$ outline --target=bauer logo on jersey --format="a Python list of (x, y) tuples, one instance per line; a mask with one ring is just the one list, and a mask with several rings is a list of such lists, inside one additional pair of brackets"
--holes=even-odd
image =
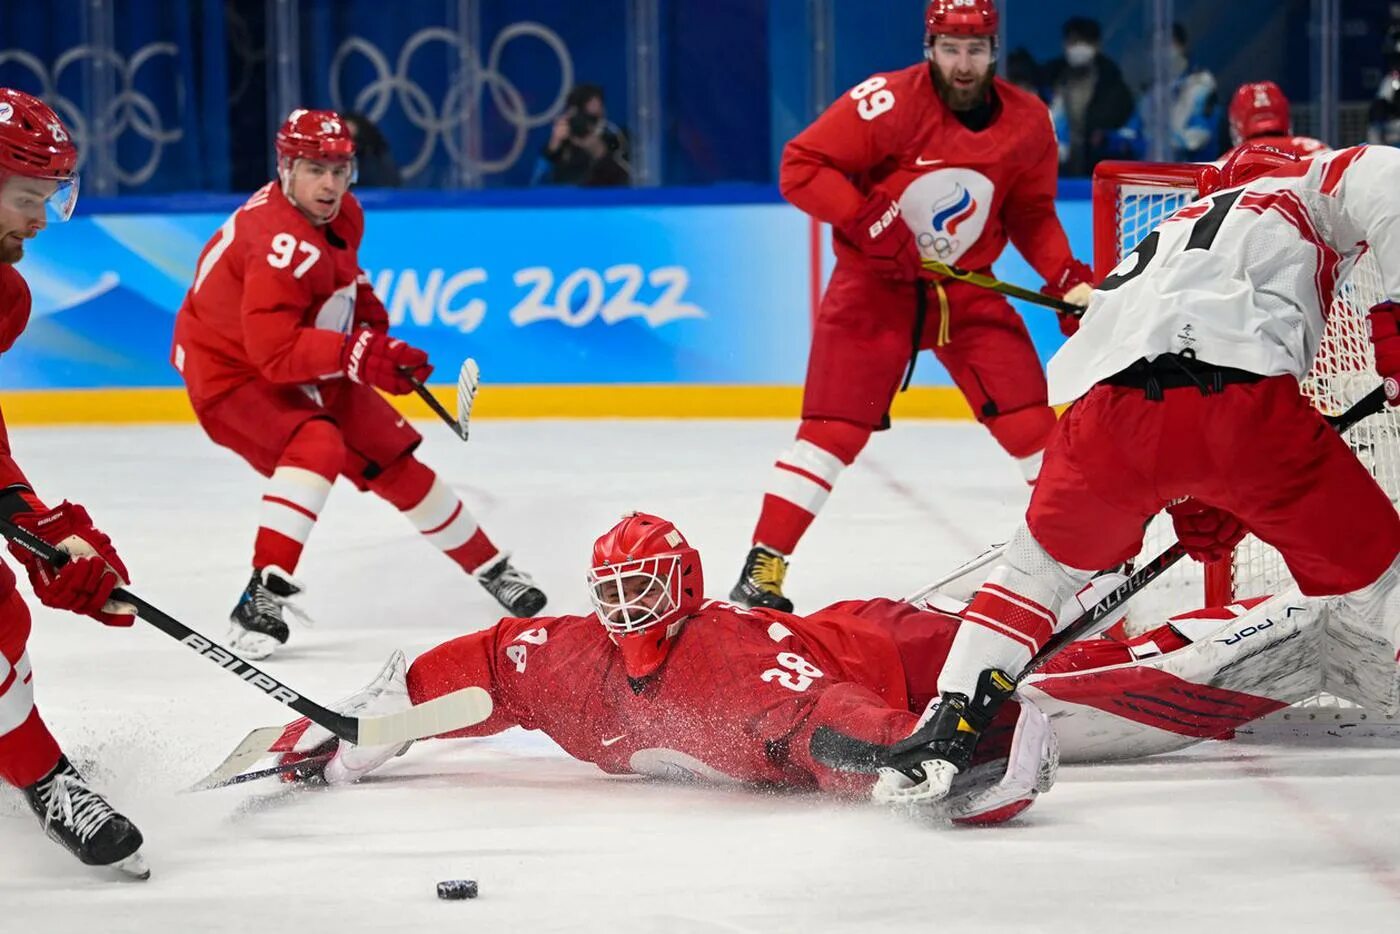
[(904, 218), (914, 232), (923, 256), (947, 263), (956, 262), (980, 237), (986, 225), (995, 190), (993, 182), (983, 174), (972, 169), (949, 167), (929, 172), (910, 184), (900, 198), (900, 207)]

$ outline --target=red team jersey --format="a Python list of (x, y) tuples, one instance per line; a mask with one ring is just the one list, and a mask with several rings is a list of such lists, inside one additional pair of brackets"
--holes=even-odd
[[(9, 350), (27, 326), (31, 310), (31, 297), (26, 281), (12, 265), (0, 263), (0, 355)], [(0, 413), (0, 491), (16, 484), (29, 485), (24, 474), (13, 458), (2, 413)], [(15, 589), (15, 577), (9, 566), (0, 560), (0, 600), (9, 595)]]
[[(783, 196), (806, 213), (838, 227), (857, 213), (868, 194), (878, 189), (900, 203), (904, 219), (914, 231), (923, 257), (974, 270), (987, 270), (1010, 239), (1042, 277), (1052, 282), (1071, 259), (1069, 244), (1055, 213), (1058, 155), (1049, 109), (1039, 98), (1001, 80), (993, 79), (993, 118), (988, 126), (977, 132), (964, 125), (938, 95), (926, 63), (874, 76), (845, 94), (785, 148), (780, 181)], [(859, 251), (838, 232), (834, 241), (839, 262), (861, 261)]]
[[(456, 737), (485, 736), (516, 726), (544, 731), (572, 756), (616, 774), (633, 773), (857, 793), (868, 789), (873, 776), (833, 771), (812, 759), (808, 741), (821, 725), (868, 742), (891, 743), (907, 737), (918, 720), (911, 707), (921, 709), (935, 689), (936, 674), (956, 632), (958, 621), (887, 600), (842, 603), (806, 617), (709, 601), (684, 625), (659, 673), (634, 689), (623, 668), (620, 654), (595, 617), (505, 619), (489, 629), (447, 642), (416, 659), (407, 678), (414, 704), (472, 684), (490, 691), (495, 707), (487, 722), (448, 735)], [(901, 662), (901, 650), (918, 665)]]
[(338, 215), (327, 225), (314, 225), (286, 198), (277, 182), (269, 182), (228, 218), (201, 253), (194, 282), (177, 314), (172, 360), (182, 374), (196, 407), (258, 378), (279, 384), (300, 384), (341, 377), (345, 337), (370, 304), (383, 310), (359, 266), (357, 255), (364, 229), (363, 211), (353, 194), (346, 193)]

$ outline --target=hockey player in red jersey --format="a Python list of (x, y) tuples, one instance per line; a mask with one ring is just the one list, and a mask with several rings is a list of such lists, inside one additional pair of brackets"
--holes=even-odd
[(422, 438), (376, 391), (404, 395), (433, 371), (425, 353), (389, 335), (389, 316), (357, 263), (365, 216), (349, 188), (354, 176), (354, 142), (340, 117), (332, 111), (294, 110), (277, 134), (278, 175), (231, 215), (201, 253), (194, 281), (176, 318), (172, 361), (182, 375), (199, 421), (212, 440), (238, 454), (268, 479), (261, 505), (250, 580), (231, 615), (230, 645), (246, 656), (262, 659), (289, 638), (283, 609), (303, 588), (291, 575), (338, 475), (392, 503), (434, 546), (479, 581), (510, 613), (528, 617), (542, 610), (547, 598), (528, 575), (514, 567), (480, 527), (456, 494), (413, 454)]
[[(88, 865), (112, 866), (141, 879), (150, 874), (139, 851), (143, 841), (139, 830), (126, 818), (115, 811), (69, 762), (35, 706), (33, 674), (26, 648), (32, 621), (10, 568), (0, 561), (0, 780), (21, 789), (50, 836)], [(40, 234), (50, 216), (63, 221), (70, 217), (77, 195), (77, 151), (60, 119), (49, 106), (22, 92), (0, 88), (0, 355), (9, 350), (25, 329), (31, 310), (30, 289), (14, 265), (23, 257), (25, 241)], [(16, 545), (9, 546), (12, 554), (24, 566), (37, 597), (47, 606), (91, 616), (109, 626), (131, 626), (131, 608), (109, 600), (113, 590), (126, 582), (127, 572), (108, 537), (95, 528), (85, 508), (66, 501), (50, 508), (40, 499), (14, 457), (0, 416), (0, 515), (72, 556), (58, 569)]]
[[(819, 119), (786, 145), (779, 182), (786, 199), (813, 217), (833, 225), (837, 262), (814, 324), (800, 425), (793, 446), (778, 458), (756, 523), (750, 552), (730, 598), (745, 605), (793, 609), (782, 590), (788, 560), (844, 469), (854, 461), (874, 431), (889, 427), (888, 409), (921, 349), (932, 349), (983, 424), (1033, 482), (1056, 415), (1047, 403), (1044, 373), (1024, 323), (1003, 296), (965, 283), (926, 277), (921, 268), (922, 257), (985, 273), (1010, 239), (1048, 283), (1043, 291), (1077, 305), (1086, 303), (1092, 271), (1073, 257), (1055, 211), (1058, 159), (1050, 115), (1042, 100), (994, 76), (998, 17), (994, 0), (933, 0), (926, 9), (925, 63), (866, 79), (836, 101)], [(1062, 329), (1073, 331), (1074, 318), (1062, 317)]]
[(1052, 401), (1073, 403), (1057, 426), (1025, 519), (970, 606), (939, 680), (940, 700), (931, 705), (916, 736), (923, 744), (891, 762), (880, 780), (886, 795), (936, 800), (968, 762), (979, 730), (997, 704), (999, 672), (1016, 672), (1077, 613), (1066, 611), (1095, 570), (1117, 566), (1140, 551), (1145, 521), (1166, 507), (1182, 544), (1200, 561), (1224, 558), (1248, 530), (1279, 550), (1302, 595), (1331, 598), (1325, 666), (1342, 674), (1352, 700), (1392, 713), (1400, 709), (1400, 558), (1400, 518), (1386, 493), (1297, 387), (1313, 364), (1338, 285), (1368, 250), (1379, 259), (1382, 298), (1368, 313), (1376, 366), (1391, 404), (1400, 404), (1400, 207), (1400, 151), (1386, 147), (1356, 147), (1301, 160), (1263, 146), (1238, 152), (1221, 170), (1221, 188), (1180, 210), (1147, 236), (1096, 289), (1079, 330), (1049, 364)]
[(1243, 147), (1251, 145), (1266, 145), (1301, 158), (1305, 158), (1330, 151), (1330, 147), (1322, 141), (1311, 137), (1293, 135), (1289, 102), (1280, 87), (1271, 80), (1243, 84), (1233, 96), (1228, 108), (1228, 118), (1233, 148), (1221, 157), (1221, 161), (1227, 160)]
[[(596, 541), (589, 579), (595, 615), (508, 620), (429, 650), (409, 667), (397, 652), (373, 683), (335, 707), (348, 715), (388, 715), (470, 685), (487, 689), (495, 705), (490, 719), (446, 737), (480, 737), (518, 726), (545, 731), (571, 755), (613, 773), (826, 791), (844, 795), (869, 794), (876, 769), (912, 728), (960, 626), (967, 601), (985, 574), (985, 563), (972, 562), (915, 603), (878, 599), (841, 602), (806, 616), (703, 600), (701, 559), (671, 522), (635, 512)], [(926, 813), (981, 823), (999, 822), (1019, 812), (1053, 781), (1057, 746), (1044, 718), (1052, 718), (1062, 754), (1077, 761), (1150, 755), (1220, 736), (1325, 688), (1319, 666), (1302, 663), (1322, 633), (1319, 608), (1293, 594), (1220, 609), (1188, 612), (1126, 640), (1102, 638), (1072, 645), (1021, 689), (1035, 706), (1004, 706), (972, 774), (963, 776), (953, 798)], [(401, 747), (355, 747), (303, 719), (290, 724), (272, 750), (303, 779), (319, 775), (333, 785), (357, 780), (402, 751)], [(1097, 600), (1124, 579), (1106, 574), (1084, 600)]]

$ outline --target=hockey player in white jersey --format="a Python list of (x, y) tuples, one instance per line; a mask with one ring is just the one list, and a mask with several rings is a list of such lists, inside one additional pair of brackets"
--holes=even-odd
[(881, 774), (875, 796), (913, 803), (937, 801), (969, 759), (981, 728), (1010, 690), (1010, 677), (1079, 612), (1075, 594), (1100, 570), (1116, 566), (1140, 551), (1145, 521), (1166, 507), (1182, 543), (1199, 561), (1224, 557), (1248, 530), (1278, 549), (1303, 596), (1329, 597), (1327, 666), (1345, 674), (1348, 697), (1393, 713), (1400, 705), (1396, 667), (1400, 521), (1390, 500), (1346, 445), (1300, 392), (1298, 383), (1312, 366), (1337, 285), (1368, 249), (1380, 259), (1384, 295), (1368, 314), (1377, 367), (1392, 405), (1400, 400), (1400, 150), (1357, 146), (1303, 161), (1269, 148), (1241, 150), (1222, 167), (1219, 188), (1173, 215), (1142, 241), (1095, 290), (1078, 332), (1048, 364), (1051, 402), (1073, 404), (1056, 427), (1024, 522), (970, 605), (939, 679), (940, 698), (931, 703), (919, 727)]

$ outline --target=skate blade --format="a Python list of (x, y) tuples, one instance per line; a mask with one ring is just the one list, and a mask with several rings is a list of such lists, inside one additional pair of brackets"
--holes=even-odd
[(229, 648), (244, 658), (256, 661), (265, 659), (271, 656), (281, 644), (274, 637), (261, 633), (252, 632), (234, 624), (230, 626), (226, 640)]
[(149, 866), (139, 851), (108, 867), (116, 870), (124, 876), (134, 881), (145, 881), (150, 878), (151, 872)]

